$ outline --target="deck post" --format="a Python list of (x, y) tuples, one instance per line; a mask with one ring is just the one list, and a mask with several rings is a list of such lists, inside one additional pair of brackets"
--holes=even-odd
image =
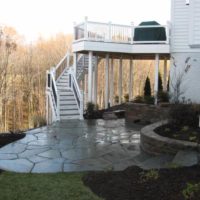
[(155, 57), (155, 76), (154, 91), (155, 105), (157, 105), (158, 101), (158, 88), (159, 74), (159, 54), (156, 54)]
[(133, 89), (133, 61), (131, 57), (130, 62), (130, 64), (129, 68), (130, 66), (129, 71), (129, 102), (132, 98), (133, 92), (132, 93)]
[(131, 22), (131, 44), (135, 43), (134, 42), (134, 22)]
[(110, 106), (113, 106), (113, 95), (114, 81), (113, 76), (114, 78), (113, 69), (113, 59), (111, 59), (110, 72)]
[(107, 110), (108, 106), (109, 94), (109, 54), (106, 54), (105, 63), (105, 107)]
[(92, 84), (93, 82), (92, 80), (93, 76), (92, 78), (93, 72), (93, 68), (92, 63), (93, 57), (93, 53), (91, 50), (89, 53), (89, 59), (88, 74), (88, 102), (92, 102)]
[(163, 80), (163, 89), (166, 93), (167, 89), (167, 60), (165, 57), (164, 63), (164, 67)]
[(77, 74), (77, 53), (73, 53), (73, 63), (74, 73), (75, 78)]
[(119, 61), (119, 79), (118, 86), (119, 104), (123, 103), (122, 102), (122, 56)]
[(98, 78), (98, 58), (99, 57), (95, 56), (95, 60), (93, 74), (93, 91), (94, 89), (93, 94), (93, 100), (94, 104), (97, 104), (97, 92)]
[(86, 15), (85, 17), (84, 30), (84, 39), (88, 40), (86, 39), (88, 39), (88, 34), (87, 27), (88, 17)]
[(85, 103), (84, 107), (86, 104), (87, 101), (88, 103), (88, 87), (87, 89), (88, 83), (87, 85), (88, 81), (88, 76), (85, 72), (84, 77), (84, 105)]

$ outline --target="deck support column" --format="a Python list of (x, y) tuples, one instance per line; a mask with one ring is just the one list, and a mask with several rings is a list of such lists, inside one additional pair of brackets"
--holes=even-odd
[(130, 61), (130, 65), (129, 68), (130, 66), (129, 71), (129, 102), (131, 100), (133, 96), (133, 91), (132, 93), (133, 89), (133, 61), (131, 57)]
[(73, 63), (74, 73), (75, 78), (77, 74), (77, 53), (73, 53)]
[(98, 78), (98, 58), (99, 57), (95, 56), (95, 60), (93, 74), (93, 101), (96, 106), (97, 103), (97, 92)]
[(108, 108), (109, 98), (109, 54), (106, 54), (105, 63), (105, 108), (107, 109)]
[(119, 104), (123, 103), (122, 102), (122, 58), (120, 58), (119, 63), (119, 80), (118, 85), (119, 99)]
[(156, 54), (155, 57), (155, 77), (154, 90), (154, 94), (155, 102), (154, 102), (156, 106), (158, 103), (158, 88), (159, 74), (159, 54)]
[(88, 85), (87, 82), (88, 84), (88, 74), (84, 74), (84, 106), (86, 106), (86, 104), (88, 101), (88, 87), (87, 89)]
[(93, 80), (92, 81), (93, 77), (93, 75), (92, 77), (93, 73), (93, 68), (92, 63), (93, 57), (93, 53), (91, 50), (89, 53), (89, 59), (88, 74), (88, 102), (92, 102), (92, 90), (93, 86), (92, 88), (93, 84), (92, 86)]
[(114, 85), (114, 81), (113, 66), (113, 59), (111, 59), (110, 72), (110, 98), (109, 103), (110, 101), (110, 106), (113, 106), (113, 96), (114, 92), (113, 94), (114, 90), (113, 92)]
[(164, 67), (163, 80), (163, 89), (166, 93), (167, 89), (167, 60), (165, 57), (164, 63)]

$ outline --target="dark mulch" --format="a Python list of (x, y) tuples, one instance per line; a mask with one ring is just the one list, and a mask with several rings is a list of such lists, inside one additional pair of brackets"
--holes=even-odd
[(5, 145), (6, 145), (15, 141), (23, 138), (24, 136), (25, 138), (25, 133), (0, 133), (0, 148), (4, 146)]
[[(184, 200), (184, 195), (183, 197), (182, 191), (187, 187), (187, 183), (200, 183), (200, 166), (195, 166), (186, 168), (180, 168), (162, 169), (158, 171), (159, 174), (158, 179), (141, 179), (142, 175), (140, 174), (148, 172), (139, 168), (139, 167), (134, 166), (126, 169), (126, 170), (119, 172), (107, 171), (109, 172), (90, 172), (83, 177), (83, 183), (87, 186), (95, 193), (106, 200)], [(200, 200), (200, 191), (194, 193), (193, 197), (188, 200)]]
[(157, 128), (155, 130), (156, 133), (162, 136), (171, 138), (181, 140), (193, 142), (200, 142), (200, 128), (185, 126), (181, 126), (181, 127), (174, 124), (168, 124)]
[[(102, 119), (103, 117), (104, 112), (107, 112), (119, 110), (126, 110), (126, 109), (129, 105), (125, 103), (122, 103), (122, 104), (110, 107), (111, 108), (99, 110), (95, 111), (91, 114), (88, 115), (87, 113), (84, 114), (84, 118), (87, 119)], [(118, 118), (120, 118), (124, 117), (124, 115), (122, 116), (119, 114)]]

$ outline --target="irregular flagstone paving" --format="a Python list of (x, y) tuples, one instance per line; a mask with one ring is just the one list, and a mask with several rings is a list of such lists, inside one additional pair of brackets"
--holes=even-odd
[(139, 133), (141, 126), (134, 126), (134, 127), (127, 125), (123, 119), (118, 120), (93, 120), (87, 121), (71, 120), (62, 122), (58, 122), (50, 126), (34, 129), (26, 132), (26, 137), (13, 143), (7, 145), (0, 149), (0, 168), (5, 170), (17, 172), (47, 173), (60, 172), (80, 171), (97, 170), (110, 170), (108, 169), (121, 170), (129, 166), (135, 164), (134, 156), (140, 154), (139, 142), (140, 140), (140, 133)]
[(116, 120), (90, 120), (88, 121), (70, 120), (62, 122), (58, 122), (50, 126), (40, 128), (27, 131), (26, 133), (26, 137), (13, 143), (6, 145), (0, 149), (0, 169), (17, 172), (32, 173), (48, 173), (81, 171), (122, 170), (133, 165), (137, 165), (145, 169), (166, 167), (173, 159), (173, 156), (168, 156), (166, 155), (154, 157), (140, 151), (139, 143), (140, 141), (140, 132), (141, 126), (126, 124), (123, 118)]

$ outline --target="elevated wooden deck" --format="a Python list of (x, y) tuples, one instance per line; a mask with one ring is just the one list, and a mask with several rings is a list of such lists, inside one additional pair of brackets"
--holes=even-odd
[[(147, 58), (155, 57), (155, 54), (160, 54), (160, 56), (169, 57), (170, 52), (169, 37), (170, 39), (169, 29), (169, 25), (163, 26), (159, 25), (147, 26), (138, 26), (136, 27), (132, 25), (130, 26), (124, 25), (120, 25), (108, 23), (90, 22), (86, 20), (85, 22), (74, 27), (74, 32), (73, 53), (87, 53), (90, 51), (95, 52), (99, 55), (105, 56), (107, 53), (111, 54), (116, 57), (123, 54), (123, 57), (129, 56), (133, 56), (136, 58), (142, 57)], [(152, 41), (148, 40), (142, 41), (136, 41), (134, 37), (135, 31), (137, 29), (142, 29), (140, 28), (146, 29), (153, 28), (164, 28), (166, 35), (166, 40), (156, 40)]]

